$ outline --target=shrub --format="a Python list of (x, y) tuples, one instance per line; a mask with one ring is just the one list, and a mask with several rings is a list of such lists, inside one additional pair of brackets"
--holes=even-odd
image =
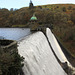
[(66, 12), (66, 8), (64, 6), (62, 9), (63, 12)]
[(21, 62), (23, 61), (23, 57), (19, 57), (21, 56), (16, 52), (15, 52), (12, 54), (11, 54), (8, 52), (4, 53), (6, 52), (2, 52), (1, 48), (0, 50), (0, 73), (3, 73), (0, 75), (18, 75), (18, 74), (20, 71), (23, 65)]
[(72, 8), (72, 6), (70, 6), (69, 5), (68, 10), (71, 10)]

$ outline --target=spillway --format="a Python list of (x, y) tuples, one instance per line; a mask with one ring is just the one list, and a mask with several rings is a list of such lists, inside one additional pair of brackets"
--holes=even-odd
[(58, 58), (62, 63), (67, 62), (69, 67), (73, 70), (73, 74), (75, 74), (75, 69), (70, 63), (67, 59), (63, 52), (56, 39), (54, 35), (48, 27), (46, 30), (46, 34), (51, 45), (55, 53)]
[(24, 60), (24, 64), (23, 71), (25, 75), (67, 75), (59, 64), (54, 55), (51, 49), (45, 36), (42, 32), (37, 32), (35, 33), (34, 33), (26, 37), (18, 43), (18, 50), (19, 54), (25, 58)]
[(46, 30), (46, 34), (51, 45), (55, 53), (61, 62), (63, 62), (68, 61), (61, 49), (61, 48), (58, 43), (54, 35), (48, 27)]

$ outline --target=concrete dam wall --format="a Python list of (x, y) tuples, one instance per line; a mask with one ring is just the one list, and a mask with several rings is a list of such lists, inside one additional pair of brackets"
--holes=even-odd
[[(25, 58), (24, 60), (24, 64), (23, 71), (25, 75), (67, 75), (58, 62), (51, 49), (47, 40), (47, 39), (43, 33), (39, 31), (39, 32), (34, 33), (24, 38), (22, 39), (24, 40), (19, 41), (18, 44), (18, 50), (19, 54)], [(67, 59), (63, 58), (62, 58), (63, 63), (64, 61), (65, 60)], [(62, 54), (58, 55), (61, 56), (61, 55)]]

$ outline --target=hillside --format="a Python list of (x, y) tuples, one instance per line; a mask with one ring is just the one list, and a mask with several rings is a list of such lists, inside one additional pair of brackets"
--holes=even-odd
[(30, 10), (28, 7), (26, 7), (16, 10), (11, 9), (10, 11), (7, 9), (6, 8), (0, 9), (0, 27), (29, 27), (28, 24), (29, 21), (34, 12), (35, 12), (36, 16), (38, 19), (38, 23), (39, 23), (43, 26), (46, 24), (53, 24), (53, 32), (58, 38), (66, 49), (75, 57), (75, 4), (54, 4), (50, 5), (36, 6), (35, 7), (35, 8)]

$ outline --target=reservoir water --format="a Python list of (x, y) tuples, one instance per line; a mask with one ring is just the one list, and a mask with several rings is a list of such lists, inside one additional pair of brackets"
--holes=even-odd
[(7, 39), (14, 40), (18, 40), (30, 34), (30, 29), (28, 28), (0, 28), (0, 39)]

